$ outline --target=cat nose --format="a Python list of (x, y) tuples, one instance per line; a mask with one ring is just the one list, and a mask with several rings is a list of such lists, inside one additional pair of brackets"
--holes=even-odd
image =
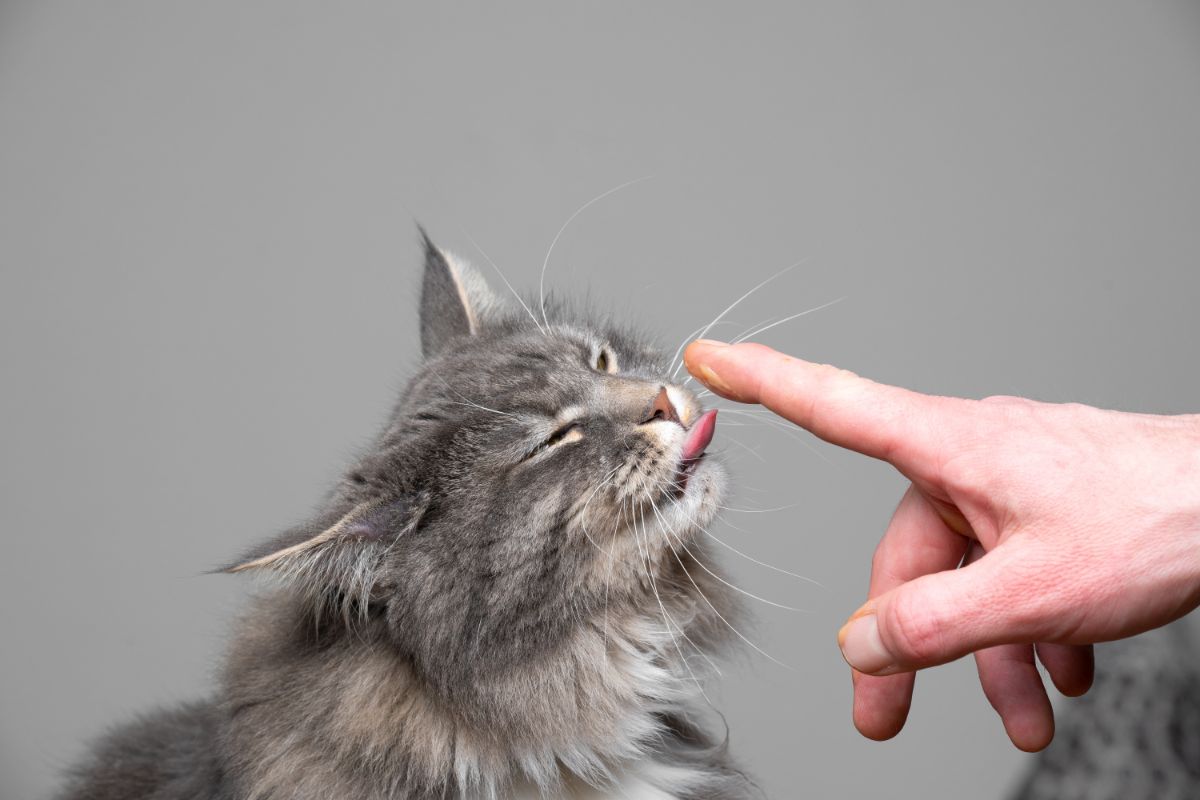
[(646, 424), (660, 420), (676, 423), (682, 425), (679, 415), (670, 398), (665, 386), (660, 386), (646, 417), (642, 420), (642, 424)]

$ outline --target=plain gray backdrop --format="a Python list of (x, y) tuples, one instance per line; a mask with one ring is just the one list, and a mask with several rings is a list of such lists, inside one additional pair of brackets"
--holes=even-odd
[[(139, 710), (205, 694), (245, 581), (201, 573), (303, 516), (353, 452), (373, 434), (418, 355), (414, 313), (419, 260), (414, 221), (451, 249), (482, 264), (474, 239), (522, 290), (533, 289), (550, 240), (576, 208), (626, 180), (654, 176), (595, 203), (566, 229), (549, 266), (548, 284), (644, 322), (671, 348), (753, 284), (797, 260), (803, 264), (739, 307), (717, 336), (844, 297), (840, 303), (763, 333), (762, 342), (922, 391), (973, 396), (1006, 393), (1168, 414), (1200, 410), (1196, 307), (1200, 283), (1200, 5), (1192, 2), (836, 3), (389, 4), (8, 2), (0, 5), (0, 359), (0, 476), (0, 798), (43, 796), (92, 735)], [(754, 656), (734, 661), (714, 694), (730, 723), (733, 749), (773, 797), (1001, 797), (1027, 759), (1009, 744), (967, 661), (922, 674), (907, 729), (882, 745), (859, 738), (850, 724), (850, 682), (834, 634), (864, 597), (871, 553), (905, 484), (888, 466), (727, 414), (717, 433), (739, 487), (720, 535), (753, 557), (812, 577), (820, 586), (788, 579), (726, 552), (738, 584), (805, 612), (759, 607), (751, 638), (792, 670)]]

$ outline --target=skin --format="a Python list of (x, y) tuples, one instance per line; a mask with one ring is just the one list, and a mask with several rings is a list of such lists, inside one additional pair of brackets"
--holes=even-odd
[(1200, 415), (1162, 416), (1116, 412), (1075, 404), (1049, 404), (1016, 397), (991, 397), (981, 400), (931, 396), (873, 382), (832, 366), (809, 363), (756, 344), (727, 345), (701, 340), (690, 345), (684, 357), (689, 371), (717, 394), (737, 402), (758, 403), (831, 443), (889, 462), (911, 481), (874, 555), (867, 601), (837, 634), (854, 681), (853, 723), (866, 737), (884, 741), (901, 731), (911, 705), (915, 671), (974, 654), (982, 688), (1018, 749), (1035, 752), (1050, 743), (1055, 730), (1051, 705), (1034, 660), (1041, 661), (1058, 691), (1073, 697), (1087, 692), (1093, 679), (1093, 644), (1131, 636), (1173, 621), (1200, 605)]

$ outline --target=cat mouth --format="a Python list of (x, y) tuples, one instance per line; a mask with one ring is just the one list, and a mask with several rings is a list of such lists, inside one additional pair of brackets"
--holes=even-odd
[(699, 467), (705, 456), (705, 450), (712, 440), (715, 430), (717, 410), (713, 409), (704, 413), (688, 428), (682, 447), (680, 459), (673, 482), (672, 493), (677, 499), (686, 493), (690, 480)]

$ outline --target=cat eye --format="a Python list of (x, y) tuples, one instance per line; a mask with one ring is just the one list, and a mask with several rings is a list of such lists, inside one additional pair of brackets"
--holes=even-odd
[(613, 373), (617, 373), (617, 363), (614, 355), (609, 352), (606, 348), (600, 348), (595, 358), (593, 365), (596, 370), (602, 372)]
[(578, 431), (579, 427), (578, 423), (572, 422), (559, 428), (550, 435), (544, 443), (544, 446), (551, 447), (562, 442), (572, 433)]
[(576, 441), (582, 437), (582, 430), (579, 422), (570, 422), (553, 431), (546, 439), (526, 454), (522, 460), (527, 461), (535, 456), (560, 444)]

